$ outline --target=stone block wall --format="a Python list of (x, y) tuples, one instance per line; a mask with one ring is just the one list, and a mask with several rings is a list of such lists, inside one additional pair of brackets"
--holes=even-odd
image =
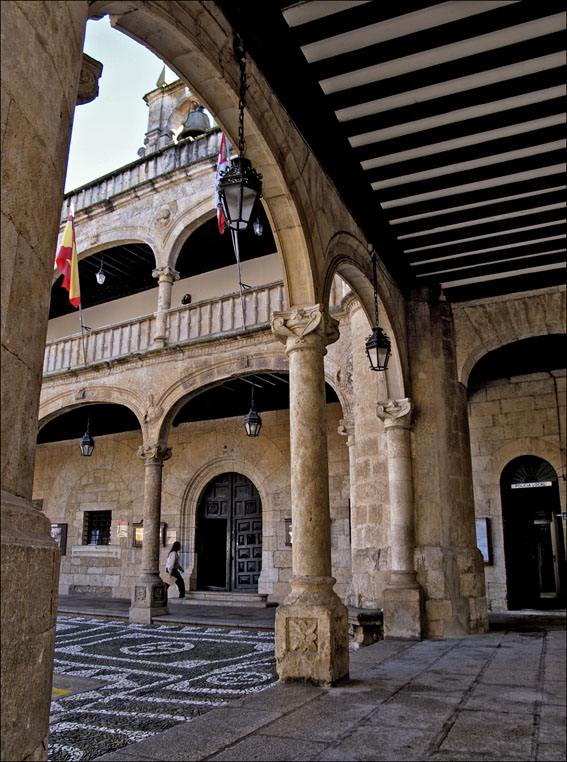
[[(52, 523), (67, 523), (67, 552), (61, 559), (60, 594), (87, 593), (127, 598), (140, 568), (142, 549), (132, 546), (133, 524), (142, 521), (143, 515), (144, 464), (135, 453), (142, 442), (140, 432), (127, 432), (119, 434), (95, 437), (95, 451), (89, 459), (80, 455), (77, 440), (38, 445), (33, 498), (43, 501), (43, 511)], [(291, 547), (286, 544), (286, 519), (291, 517), (289, 450), (289, 414), (287, 410), (262, 412), (263, 429), (257, 440), (246, 437), (240, 417), (182, 424), (172, 429), (168, 443), (172, 448), (172, 458), (164, 463), (161, 521), (176, 532), (184, 553), (186, 576), (190, 588), (196, 586), (195, 529), (198, 504), (203, 490), (210, 480), (221, 473), (235, 471), (251, 479), (261, 495), (263, 511), (263, 568), (258, 592), (268, 594), (270, 600), (282, 602), (288, 592), (291, 573)], [(348, 448), (336, 430), (343, 411), (338, 403), (327, 405), (333, 574), (337, 578), (336, 592), (344, 598), (350, 583), (350, 548), (348, 522), (349, 475)], [(112, 510), (111, 540), (108, 546), (83, 546), (84, 513), (91, 510)], [(128, 522), (127, 537), (118, 537), (118, 522)], [(160, 569), (165, 567), (168, 548), (161, 546)]]
[[(488, 517), (491, 521), (493, 563), (485, 567), (488, 608), (495, 611), (507, 610), (506, 570), (505, 566), (500, 478), (503, 469), (514, 458), (524, 455), (534, 455), (548, 461), (558, 474), (562, 513), (566, 510), (564, 470), (565, 463), (566, 375), (564, 370), (510, 377), (488, 382), (469, 391), (469, 405), (471, 448), (474, 478), (475, 512), (478, 519)], [(565, 519), (562, 526), (565, 533)]]

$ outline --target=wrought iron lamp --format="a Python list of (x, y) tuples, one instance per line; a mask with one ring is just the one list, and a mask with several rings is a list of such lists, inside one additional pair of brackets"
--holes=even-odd
[(261, 196), (262, 184), (262, 176), (253, 168), (249, 159), (245, 158), (244, 121), (245, 98), (247, 89), (246, 80), (246, 55), (241, 37), (236, 36), (234, 46), (234, 50), (240, 65), (239, 129), (239, 156), (233, 159), (230, 167), (223, 172), (219, 180), (219, 196), (226, 222), (231, 231), (243, 231), (247, 229), (258, 200)]
[(96, 279), (98, 284), (100, 285), (104, 284), (106, 276), (103, 270), (103, 255), (101, 255), (100, 269), (99, 270), (96, 274)]
[(391, 353), (391, 343), (388, 337), (379, 325), (378, 309), (377, 280), (376, 252), (372, 250), (373, 276), (374, 303), (375, 309), (375, 326), (371, 335), (366, 341), (365, 347), (368, 358), (370, 362), (371, 369), (375, 371), (386, 371)]
[(244, 419), (244, 426), (247, 436), (251, 437), (255, 437), (259, 435), (262, 424), (261, 418), (260, 417), (254, 408), (254, 387), (252, 387), (251, 398), (251, 409)]
[(90, 419), (87, 419), (87, 427), (86, 431), (79, 444), (80, 450), (82, 456), (91, 456), (95, 445), (94, 441), (89, 432)]

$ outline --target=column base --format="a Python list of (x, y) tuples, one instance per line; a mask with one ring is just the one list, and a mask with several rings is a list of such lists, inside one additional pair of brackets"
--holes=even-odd
[(424, 608), (424, 594), (421, 586), (416, 582), (416, 571), (392, 571), (390, 575), (390, 579), (383, 593), (384, 638), (394, 638), (416, 640), (421, 640), (423, 636)]
[(335, 582), (333, 577), (296, 578), (291, 579), (292, 590), (284, 605), (276, 608), (275, 651), (278, 674), (282, 682), (306, 682), (316, 685), (328, 686), (347, 676), (349, 672), (348, 629), (348, 612), (332, 588)]
[(147, 624), (151, 623), (153, 617), (169, 615), (167, 603), (167, 586), (160, 578), (157, 574), (148, 574), (141, 577), (135, 582), (132, 592), (131, 605), (129, 611), (129, 621), (133, 623)]

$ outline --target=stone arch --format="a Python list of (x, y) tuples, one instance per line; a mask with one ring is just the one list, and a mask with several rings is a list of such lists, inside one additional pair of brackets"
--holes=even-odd
[(59, 393), (41, 401), (39, 411), (39, 420), (38, 431), (42, 429), (47, 423), (60, 415), (83, 405), (97, 404), (98, 403), (123, 405), (132, 411), (140, 423), (140, 428), (144, 430), (144, 411), (145, 403), (138, 394), (128, 389), (117, 387), (91, 385)]
[(562, 473), (561, 451), (559, 447), (541, 438), (531, 438), (527, 437), (508, 442), (498, 449), (491, 457), (486, 466), (486, 471), (493, 475), (495, 479), (499, 480), (502, 472), (508, 463), (517, 458), (526, 455), (532, 455), (548, 462), (555, 470), (558, 475)]
[[(233, 53), (233, 31), (221, 11), (214, 4), (201, 2), (163, 7), (134, 0), (122, 1), (97, 0), (90, 5), (90, 18), (99, 18), (108, 13), (112, 14), (113, 26), (147, 47), (164, 61), (189, 87), (193, 96), (208, 109), (233, 145), (237, 145), (238, 115), (239, 65)], [(248, 84), (245, 135), (248, 157), (263, 176), (263, 197), (281, 257), (288, 304), (312, 304), (319, 300), (320, 285), (315, 274), (319, 271), (316, 250), (322, 251), (317, 234), (312, 232), (309, 238), (303, 233), (302, 220), (318, 218), (312, 203), (312, 194), (305, 181), (304, 150), (301, 142), (298, 158), (289, 139), (289, 123), (281, 106), (253, 61), (247, 57), (247, 78)]]
[(506, 345), (524, 339), (551, 334), (565, 334), (566, 291), (564, 287), (547, 288), (541, 292), (513, 295), (509, 298), (487, 303), (453, 305), (457, 359), (457, 368), (459, 380), (466, 386), (471, 372), (476, 363), (487, 353)]
[[(328, 245), (326, 257), (326, 270), (324, 282), (324, 300), (327, 305), (334, 276), (338, 274), (346, 281), (359, 301), (371, 325), (374, 321), (373, 277), (372, 264), (367, 247), (352, 234), (342, 231), (333, 236)], [(379, 259), (377, 259), (377, 287), (380, 311), (380, 321), (391, 340), (393, 349), (388, 376), (389, 396), (396, 398), (403, 398), (409, 377), (404, 303), (402, 295)]]
[(206, 197), (199, 200), (189, 209), (185, 211), (177, 217), (175, 223), (164, 238), (164, 246), (167, 252), (167, 264), (174, 269), (184, 244), (196, 230), (209, 220), (216, 214), (214, 204), (214, 196), (212, 192)]
[[(188, 576), (190, 589), (196, 589), (197, 581), (197, 561), (195, 545), (197, 526), (197, 516), (200, 499), (207, 485), (216, 477), (224, 473), (233, 472), (242, 474), (251, 480), (260, 495), (262, 506), (262, 525), (263, 537), (275, 535), (277, 518), (275, 515), (274, 496), (289, 486), (289, 463), (279, 449), (271, 441), (255, 441), (253, 445), (258, 450), (262, 447), (261, 458), (257, 452), (255, 460), (232, 454), (224, 456), (215, 454), (205, 460), (188, 478), (181, 502), (181, 532), (183, 540), (189, 549), (186, 570)], [(274, 575), (273, 554), (263, 552), (262, 570), (258, 588), (259, 593), (270, 593), (272, 589), (271, 581)], [(276, 468), (262, 470), (262, 463), (277, 463)], [(287, 474), (287, 479), (282, 478), (283, 473)]]

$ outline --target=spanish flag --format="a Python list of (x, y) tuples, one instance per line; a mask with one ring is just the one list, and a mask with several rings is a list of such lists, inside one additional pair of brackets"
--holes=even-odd
[(56, 258), (56, 266), (63, 275), (62, 287), (69, 291), (69, 301), (75, 308), (79, 307), (81, 302), (76, 241), (73, 216), (70, 212), (68, 219), (63, 235), (61, 245)]

